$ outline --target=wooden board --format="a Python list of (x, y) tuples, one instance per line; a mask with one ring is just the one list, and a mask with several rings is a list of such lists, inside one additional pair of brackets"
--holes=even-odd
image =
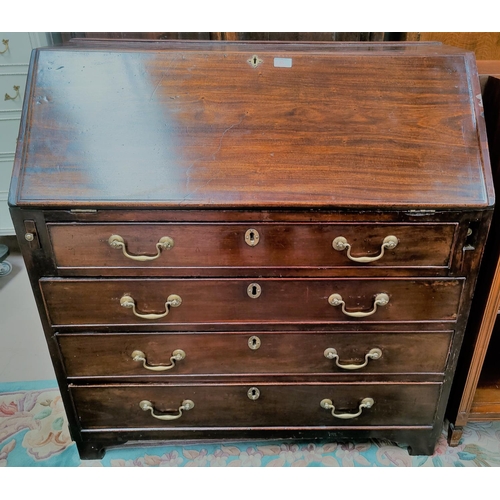
[[(480, 88), (473, 60), (461, 50), (430, 44), (251, 44), (223, 42), (88, 42), (38, 52), (33, 60), (31, 86), (27, 94), (15, 170), (10, 202), (22, 206), (193, 207), (294, 207), (306, 208), (406, 207), (486, 207), (492, 205), (493, 197), (480, 107)], [(23, 177), (17, 179), (22, 165)]]

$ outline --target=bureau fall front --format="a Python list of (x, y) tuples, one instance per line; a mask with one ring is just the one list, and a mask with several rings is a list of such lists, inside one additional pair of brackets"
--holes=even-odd
[(441, 430), (494, 203), (479, 86), (473, 54), (438, 44), (172, 42), (108, 42), (87, 40), (33, 51), (10, 194), (11, 213), (31, 281), (73, 437), (82, 458), (100, 458), (108, 447), (128, 442), (215, 439), (392, 439), (416, 454), (431, 454)]

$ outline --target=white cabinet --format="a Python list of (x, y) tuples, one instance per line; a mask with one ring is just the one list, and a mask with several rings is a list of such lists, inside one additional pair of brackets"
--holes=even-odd
[(11, 175), (19, 127), (28, 69), (32, 49), (41, 46), (52, 45), (52, 38), (50, 33), (20, 32), (0, 32), (0, 235), (15, 235), (14, 230), (10, 217), (7, 201)]

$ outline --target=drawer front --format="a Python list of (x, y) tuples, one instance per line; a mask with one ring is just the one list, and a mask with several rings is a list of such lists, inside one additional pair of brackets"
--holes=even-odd
[[(455, 321), (464, 279), (401, 279), (261, 279), (255, 282), (245, 279), (189, 279), (179, 280), (157, 279), (141, 280), (41, 279), (40, 284), (52, 325), (129, 325), (223, 323), (309, 323), (419, 321)], [(357, 312), (366, 316), (356, 317)]]
[(8, 116), (0, 118), (0, 154), (7, 155), (15, 155), (16, 143), (19, 131), (20, 115), (16, 116), (13, 114)]
[[(28, 64), (30, 60), (31, 52), (34, 45), (31, 40), (31, 35), (27, 32), (0, 32), (0, 66), (7, 65), (26, 65), (26, 71), (28, 68)], [(3, 44), (3, 40), (6, 40), (7, 44)]]
[(7, 111), (17, 111), (21, 112), (25, 90), (26, 82), (26, 74), (8, 74), (6, 75), (0, 75), (0, 112)]
[[(431, 425), (433, 421), (441, 385), (437, 383), (420, 384), (293, 384), (279, 385), (268, 384), (250, 385), (190, 385), (78, 386), (69, 386), (82, 427), (86, 429), (157, 428), (187, 428), (194, 427), (227, 428), (247, 427), (256, 428), (269, 428), (285, 426), (314, 427)], [(323, 400), (329, 400), (335, 407), (334, 413), (354, 418), (340, 418), (332, 416), (332, 408), (320, 406)], [(194, 402), (194, 408), (179, 413), (179, 408), (186, 400)], [(157, 415), (169, 415), (179, 418), (168, 420), (161, 420), (154, 417), (152, 411)], [(374, 401), (371, 407), (359, 408), (365, 398), (370, 398)], [(143, 400), (151, 404), (142, 409), (140, 404)]]
[(133, 377), (154, 375), (169, 378), (187, 375), (221, 375), (225, 376), (267, 374), (277, 375), (298, 374), (321, 374), (444, 373), (452, 332), (401, 333), (300, 333), (285, 332), (278, 334), (259, 332), (246, 334), (241, 333), (165, 334), (126, 334), (58, 335), (58, 341), (68, 377)]
[[(278, 267), (393, 266), (412, 267), (425, 266), (446, 267), (450, 265), (450, 256), (457, 224), (453, 223), (431, 224), (296, 224), (163, 224), (49, 224), (48, 228), (52, 242), (56, 265), (60, 268), (87, 268), (132, 267), (168, 268), (183, 267), (192, 268), (215, 267)], [(393, 249), (387, 242), (382, 251), (384, 240), (393, 235), (398, 243)], [(159, 249), (157, 245), (165, 237), (171, 238), (169, 247)], [(337, 244), (338, 249), (333, 248), (333, 241), (341, 237), (351, 248)], [(347, 257), (348, 249), (353, 259), (363, 258), (376, 259), (369, 262), (358, 262)], [(114, 235), (121, 238), (120, 244), (114, 243), (114, 247), (110, 245), (110, 238)], [(145, 256), (153, 259), (144, 261), (136, 260)]]

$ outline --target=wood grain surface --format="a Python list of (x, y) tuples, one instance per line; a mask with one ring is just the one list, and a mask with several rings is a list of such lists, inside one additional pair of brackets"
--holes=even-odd
[[(272, 324), (303, 323), (334, 323), (351, 322), (360, 323), (401, 321), (456, 321), (459, 303), (464, 280), (446, 278), (435, 280), (422, 278), (410, 279), (276, 279), (262, 278), (254, 281), (261, 287), (261, 295), (257, 298), (250, 298), (246, 290), (255, 282), (249, 279), (147, 279), (125, 280), (107, 279), (103, 280), (89, 279), (44, 279), (40, 282), (49, 317), (53, 325), (145, 325), (208, 324), (221, 323), (221, 327), (237, 324), (263, 324), (264, 328), (272, 328)], [(120, 306), (120, 299), (127, 294), (134, 299), (138, 314), (160, 314), (166, 311), (165, 303), (171, 294), (178, 294), (183, 300), (179, 307), (169, 308), (169, 313), (164, 318), (153, 320), (143, 319), (135, 316), (132, 310)], [(342, 295), (347, 312), (373, 312), (375, 296), (380, 293), (386, 293), (390, 299), (388, 305), (378, 307), (374, 314), (363, 318), (354, 318), (344, 314), (339, 306), (329, 305), (328, 298), (333, 293)]]
[[(131, 439), (197, 438), (274, 437), (378, 438), (404, 440), (418, 453), (431, 453), (440, 433), (494, 202), (480, 89), (473, 53), (436, 44), (137, 41), (73, 41), (66, 46), (35, 51), (31, 63), (10, 195), (11, 210), (74, 438), (83, 457), (102, 454), (102, 448)], [(399, 244), (374, 263), (357, 263), (332, 248), (333, 238), (345, 236), (355, 257), (378, 255), (384, 237), (394, 234)], [(150, 263), (138, 263), (107, 243), (112, 234), (122, 235), (130, 255), (153, 255), (158, 238), (170, 235), (175, 245)], [(153, 374), (131, 356), (134, 349), (143, 351), (150, 365), (165, 364), (176, 348), (187, 353), (168, 374)], [(177, 421), (159, 421), (139, 407), (140, 400), (149, 399), (157, 412), (175, 412), (186, 397), (196, 404)], [(359, 364), (373, 346), (383, 353), (360, 371), (347, 373), (324, 355), (325, 348), (337, 348), (341, 364)], [(362, 398), (373, 397), (375, 405), (354, 419), (340, 420), (318, 405), (322, 399), (332, 399), (338, 412), (355, 413)], [(245, 231), (260, 231), (258, 245), (245, 244)], [(329, 305), (331, 294), (340, 294), (346, 307)], [(390, 302), (374, 309), (375, 297), (384, 292)], [(252, 386), (260, 388), (261, 396), (253, 402), (246, 394)], [(166, 304), (173, 293), (182, 298), (179, 308)], [(251, 335), (262, 341), (258, 350), (248, 348)], [(122, 299), (133, 301), (136, 310), (119, 305)]]
[[(354, 267), (415, 267), (426, 266), (445, 267), (449, 265), (457, 224), (355, 224), (269, 224), (260, 223), (243, 225), (222, 223), (216, 224), (89, 224), (48, 225), (57, 266), (64, 268), (93, 268), (125, 267), (168, 268), (183, 267), (194, 268), (217, 267), (270, 267), (274, 268), (347, 266)], [(168, 236), (174, 240), (174, 247), (165, 251), (155, 260), (140, 262), (124, 255), (122, 249), (113, 249), (107, 242), (112, 235), (119, 235), (124, 239), (127, 252), (133, 256), (157, 256), (156, 245), (162, 237)], [(394, 249), (384, 249), (383, 257), (370, 263), (359, 263), (349, 259), (346, 250), (340, 251), (334, 249), (332, 243), (336, 237), (344, 237), (352, 247), (351, 254), (354, 258), (365, 257), (374, 258), (381, 255), (381, 248), (385, 238), (390, 235), (397, 237), (398, 243)], [(244, 238), (247, 232), (254, 233), (254, 241), (259, 238), (256, 246), (249, 246)]]
[[(165, 380), (198, 374), (207, 377), (218, 375), (234, 378), (240, 375), (253, 376), (260, 374), (283, 376), (289, 374), (319, 374), (323, 376), (331, 374), (343, 374), (362, 378), (366, 375), (386, 373), (401, 374), (415, 373), (436, 374), (443, 373), (447, 362), (452, 332), (397, 332), (387, 333), (339, 332), (331, 333), (254, 332), (249, 333), (151, 334), (100, 334), (86, 335), (70, 334), (57, 336), (68, 376), (72, 378), (122, 377), (148, 377), (159, 376)], [(144, 367), (142, 362), (133, 361), (132, 352), (139, 350), (145, 353), (148, 365), (171, 365), (170, 358), (175, 349), (182, 349), (187, 356), (168, 371), (154, 372)], [(370, 359), (364, 368), (349, 370), (338, 367), (334, 360), (325, 358), (324, 351), (329, 348), (337, 349), (340, 365), (353, 364), (362, 365), (368, 352), (375, 347), (383, 351), (380, 359)], [(248, 346), (256, 336), (261, 345), (254, 351)]]
[[(145, 42), (100, 42), (37, 50), (33, 59), (31, 88), (27, 94), (13, 187), (10, 202), (21, 206), (260, 207), (415, 207), (488, 206), (493, 202), (477, 94), (476, 69), (459, 49), (423, 44), (253, 44), (222, 42)], [(259, 62), (252, 67), (254, 54)]]
[[(302, 426), (330, 427), (382, 425), (386, 426), (427, 425), (433, 420), (436, 409), (435, 404), (441, 385), (437, 383), (417, 384), (350, 384), (299, 384), (291, 385), (259, 384), (260, 397), (256, 400), (249, 400), (247, 392), (253, 385), (205, 385), (87, 386), (74, 386), (70, 388), (83, 428), (182, 428), (197, 427), (234, 428), (239, 426), (255, 428), (263, 427)], [(154, 405), (157, 414), (175, 414), (184, 399), (191, 399), (195, 404), (194, 409), (185, 412), (178, 420), (162, 421), (154, 418), (149, 411), (145, 412), (139, 406), (139, 401), (148, 400)], [(333, 400), (338, 413), (356, 413), (362, 399), (372, 397), (376, 403), (369, 409), (365, 409), (359, 417), (345, 420), (334, 418), (329, 411), (320, 407), (320, 402), (324, 399)]]

